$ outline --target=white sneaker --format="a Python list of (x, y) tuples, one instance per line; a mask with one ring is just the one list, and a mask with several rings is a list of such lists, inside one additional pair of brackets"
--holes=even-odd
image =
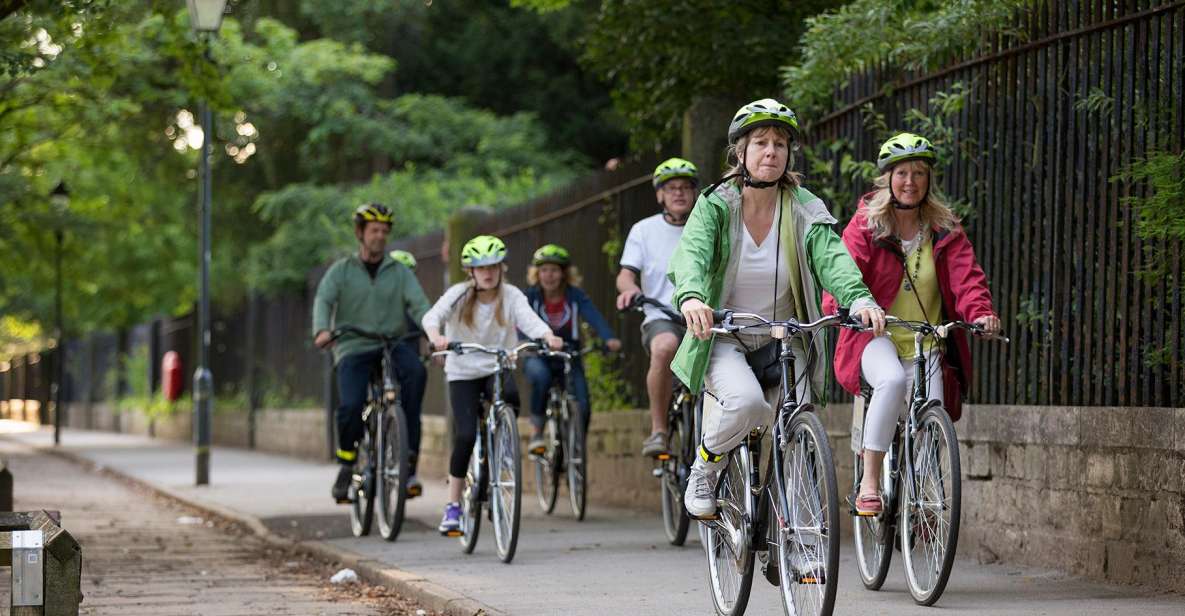
[(684, 497), (684, 503), (688, 516), (693, 519), (715, 519), (717, 507), (714, 492), (718, 472), (708, 467), (707, 463), (697, 457), (690, 470), (687, 486)]

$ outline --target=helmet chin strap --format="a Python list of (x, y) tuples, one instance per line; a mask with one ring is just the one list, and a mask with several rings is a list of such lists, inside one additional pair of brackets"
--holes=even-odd
[(747, 164), (742, 160), (740, 165), (743, 184), (746, 186), (758, 189), (765, 189), (774, 187), (778, 185), (782, 177), (784, 177), (789, 166), (789, 158), (787, 158), (787, 163), (781, 175), (777, 179), (770, 181), (761, 181), (753, 179), (747, 168)]
[(676, 217), (669, 209), (668, 210), (664, 202), (663, 209), (663, 218), (670, 224), (677, 226), (684, 226), (688, 220), (690, 212), (682, 217)]

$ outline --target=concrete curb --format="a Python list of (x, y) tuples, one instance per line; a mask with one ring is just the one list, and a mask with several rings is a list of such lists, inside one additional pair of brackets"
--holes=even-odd
[(73, 452), (47, 447), (29, 446), (38, 452), (57, 456), (89, 469), (106, 471), (126, 481), (214, 517), (218, 517), (240, 524), (265, 541), (279, 547), (294, 548), (319, 559), (335, 562), (352, 569), (367, 582), (389, 588), (422, 604), (427, 608), (452, 616), (510, 616), (505, 613), (429, 580), (422, 576), (347, 550), (324, 541), (311, 540), (295, 541), (283, 537), (267, 528), (259, 518), (215, 504), (197, 501), (170, 488), (153, 484), (116, 469), (102, 465)]

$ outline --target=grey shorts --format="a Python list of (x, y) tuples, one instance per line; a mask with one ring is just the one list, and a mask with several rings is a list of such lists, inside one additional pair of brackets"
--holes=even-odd
[(643, 324), (641, 328), (643, 348), (649, 356), (650, 351), (650, 347), (654, 339), (660, 334), (668, 332), (676, 336), (681, 341), (686, 331), (686, 327), (664, 318), (648, 322)]

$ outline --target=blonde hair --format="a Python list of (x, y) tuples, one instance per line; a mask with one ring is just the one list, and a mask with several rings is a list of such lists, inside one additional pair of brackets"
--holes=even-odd
[[(894, 168), (875, 178), (874, 184), (878, 190), (866, 203), (866, 227), (871, 230), (874, 238), (878, 240), (887, 238), (896, 234), (896, 222), (892, 200), (891, 179)], [(932, 169), (928, 163), (920, 160), (902, 162), (901, 164), (920, 164), (927, 170), (929, 183), (927, 195), (920, 208), (919, 214), (922, 231), (928, 231), (934, 228), (950, 231), (961, 222), (948, 205), (946, 198), (934, 181)]]
[[(466, 268), (470, 277), (469, 286), (463, 298), (460, 308), (460, 320), (469, 328), (475, 328), (475, 320), (476, 305), (478, 301), (478, 293), (472, 273), (471, 268)], [(503, 263), (497, 289), (498, 293), (494, 310), (496, 322), (500, 328), (506, 326), (503, 308), (505, 274), (509, 268)]]
[[(789, 146), (786, 171), (778, 183), (784, 187), (796, 188), (801, 185), (803, 175), (792, 170), (795, 161), (794, 154), (794, 147), (796, 143), (789, 131), (778, 126), (762, 126), (743, 135), (733, 144), (726, 149), (726, 157), (733, 165), (725, 175), (741, 174), (743, 165), (742, 158), (751, 137), (765, 134), (771, 131), (775, 132), (786, 140)], [(742, 181), (738, 178), (738, 182)]]
[[(578, 269), (574, 264), (560, 268), (563, 272), (563, 278), (562, 285), (567, 286), (580, 287), (582, 282), (582, 277)], [(539, 284), (538, 271), (538, 266), (532, 265), (528, 267), (527, 278), (528, 286), (535, 286)]]

